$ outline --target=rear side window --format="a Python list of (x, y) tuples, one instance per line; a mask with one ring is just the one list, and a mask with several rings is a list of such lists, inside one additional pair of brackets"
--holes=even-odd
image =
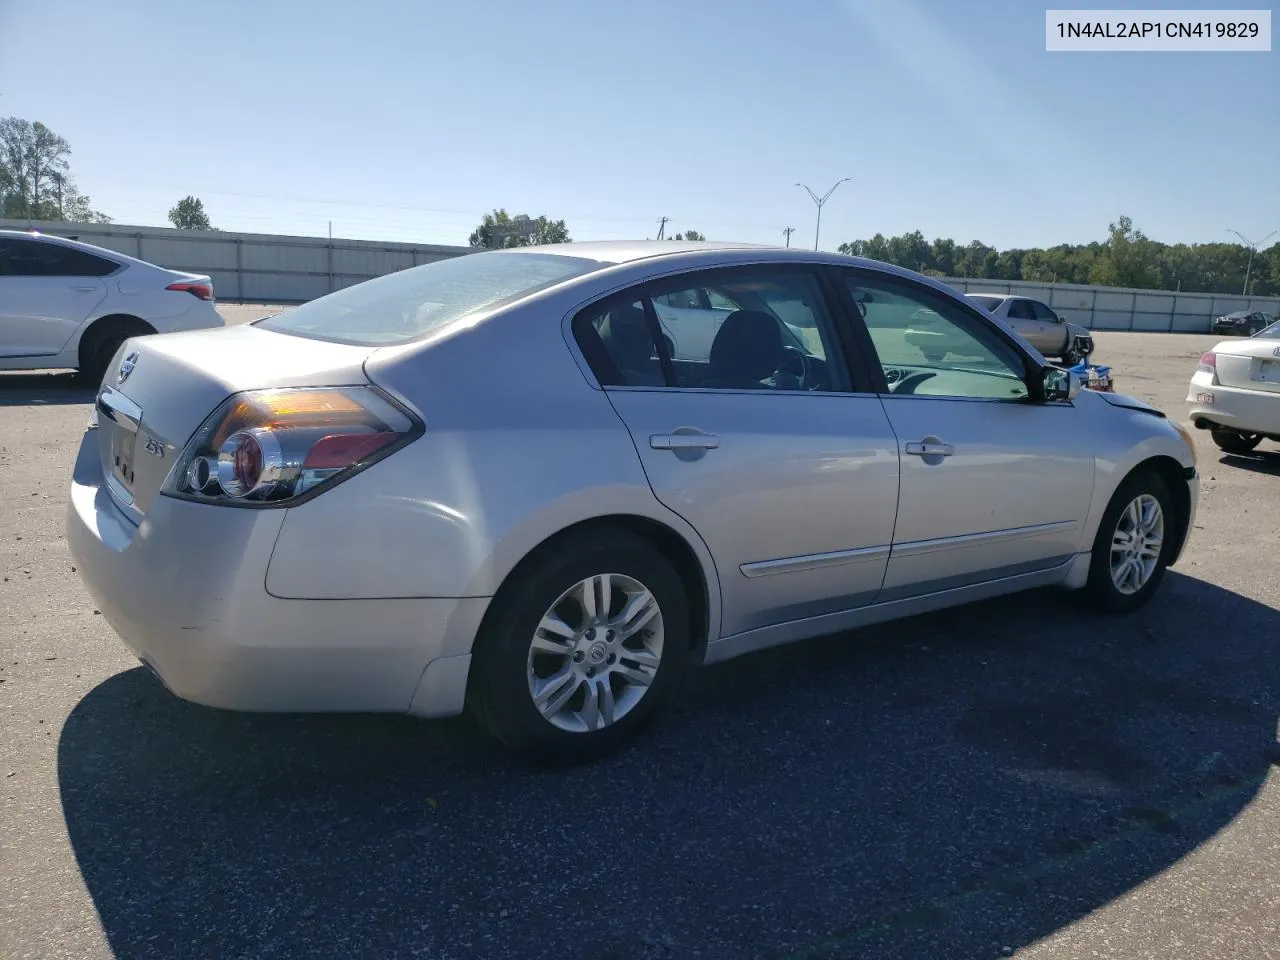
[(809, 272), (752, 267), (726, 270), (701, 271), (651, 283), (583, 310), (574, 320), (574, 335), (601, 386), (664, 387), (729, 390), (847, 391), (848, 375), (840, 355), (839, 341), (816, 276)]
[(982, 295), (971, 295), (966, 298), (980, 307), (989, 311), (993, 311), (997, 309), (1003, 300), (1003, 297)]
[(497, 307), (605, 265), (590, 259), (538, 253), (491, 252), (463, 255), (407, 269), (353, 286), (257, 322), (258, 327), (282, 333), (360, 346), (384, 346), (414, 341), (447, 324), (484, 309)]
[(0, 240), (0, 276), (22, 277), (100, 277), (108, 275), (119, 268), (118, 263), (75, 248), (33, 240), (7, 238)]
[(1007, 316), (1011, 319), (1022, 320), (1035, 320), (1036, 318), (1030, 302), (1025, 300), (1013, 300), (1010, 304)]

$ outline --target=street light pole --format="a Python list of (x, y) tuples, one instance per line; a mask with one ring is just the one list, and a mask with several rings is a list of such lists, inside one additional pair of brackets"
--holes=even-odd
[(1238, 231), (1228, 227), (1226, 231), (1235, 234), (1249, 250), (1249, 257), (1247, 261), (1246, 273), (1242, 292), (1242, 296), (1248, 296), (1249, 278), (1250, 280), (1252, 261), (1258, 247), (1280, 231), (1274, 231), (1258, 241), (1251, 241)]
[(849, 177), (838, 180), (820, 199), (807, 185), (800, 183), (794, 184), (806, 191), (817, 207), (817, 214), (815, 230), (815, 245), (813, 249), (817, 250), (819, 245), (821, 215), (823, 206), (835, 191), (839, 185), (853, 179)]

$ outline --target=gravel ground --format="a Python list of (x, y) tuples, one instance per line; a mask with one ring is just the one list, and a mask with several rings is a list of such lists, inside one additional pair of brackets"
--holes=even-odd
[[(398, 717), (238, 715), (180, 703), (139, 667), (94, 610), (74, 571), (62, 535), (67, 481), (91, 398), (61, 374), (0, 375), (0, 957), (47, 957), (785, 958), (1280, 958), (1280, 657), (1280, 586), (1273, 567), (1280, 536), (1280, 452), (1270, 443), (1258, 457), (1225, 458), (1199, 433), (1204, 484), (1197, 530), (1154, 605), (1129, 619), (1097, 619), (1056, 591), (1030, 594), (753, 655), (692, 674), (671, 716), (632, 750), (594, 767), (557, 773), (528, 768), (493, 746), (464, 719), (432, 723)], [(1098, 357), (1120, 372), (1120, 387), (1181, 416), (1189, 370), (1212, 337), (1099, 333)], [(228, 307), (231, 323), (263, 315), (263, 309)]]

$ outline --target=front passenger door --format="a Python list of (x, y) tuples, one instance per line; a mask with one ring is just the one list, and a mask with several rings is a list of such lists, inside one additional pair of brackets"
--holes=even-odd
[(1012, 298), (1009, 303), (1007, 318), (1011, 326), (1025, 339), (1039, 350), (1043, 352), (1048, 345), (1046, 341), (1046, 331), (1043, 325), (1037, 318), (1031, 301), (1021, 298)]
[[(867, 334), (874, 345), (884, 407), (898, 440), (901, 463), (899, 508), (881, 601), (899, 599), (1050, 568), (1069, 560), (1081, 547), (1083, 524), (1092, 496), (1095, 470), (1091, 437), (1071, 403), (1039, 403), (1031, 398), (1027, 382), (1030, 358), (980, 314), (956, 298), (916, 282), (871, 271), (841, 270), (843, 286), (851, 298), (865, 300)], [(922, 366), (917, 352), (904, 340), (907, 318), (921, 308), (932, 310), (955, 346), (945, 359)]]

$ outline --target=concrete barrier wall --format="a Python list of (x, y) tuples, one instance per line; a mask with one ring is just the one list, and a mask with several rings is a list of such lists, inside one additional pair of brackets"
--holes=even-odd
[[(211, 275), (218, 300), (276, 304), (300, 303), (380, 275), (472, 251), (467, 247), (428, 245), (115, 225), (0, 220), (0, 229), (35, 229), (57, 236), (71, 237), (174, 269)], [(948, 278), (944, 281), (962, 292), (1012, 293), (1040, 299), (1071, 321), (1093, 329), (1175, 332), (1210, 332), (1213, 318), (1241, 309), (1258, 309), (1280, 317), (1280, 298), (1250, 297), (1128, 289), (1082, 285)]]

